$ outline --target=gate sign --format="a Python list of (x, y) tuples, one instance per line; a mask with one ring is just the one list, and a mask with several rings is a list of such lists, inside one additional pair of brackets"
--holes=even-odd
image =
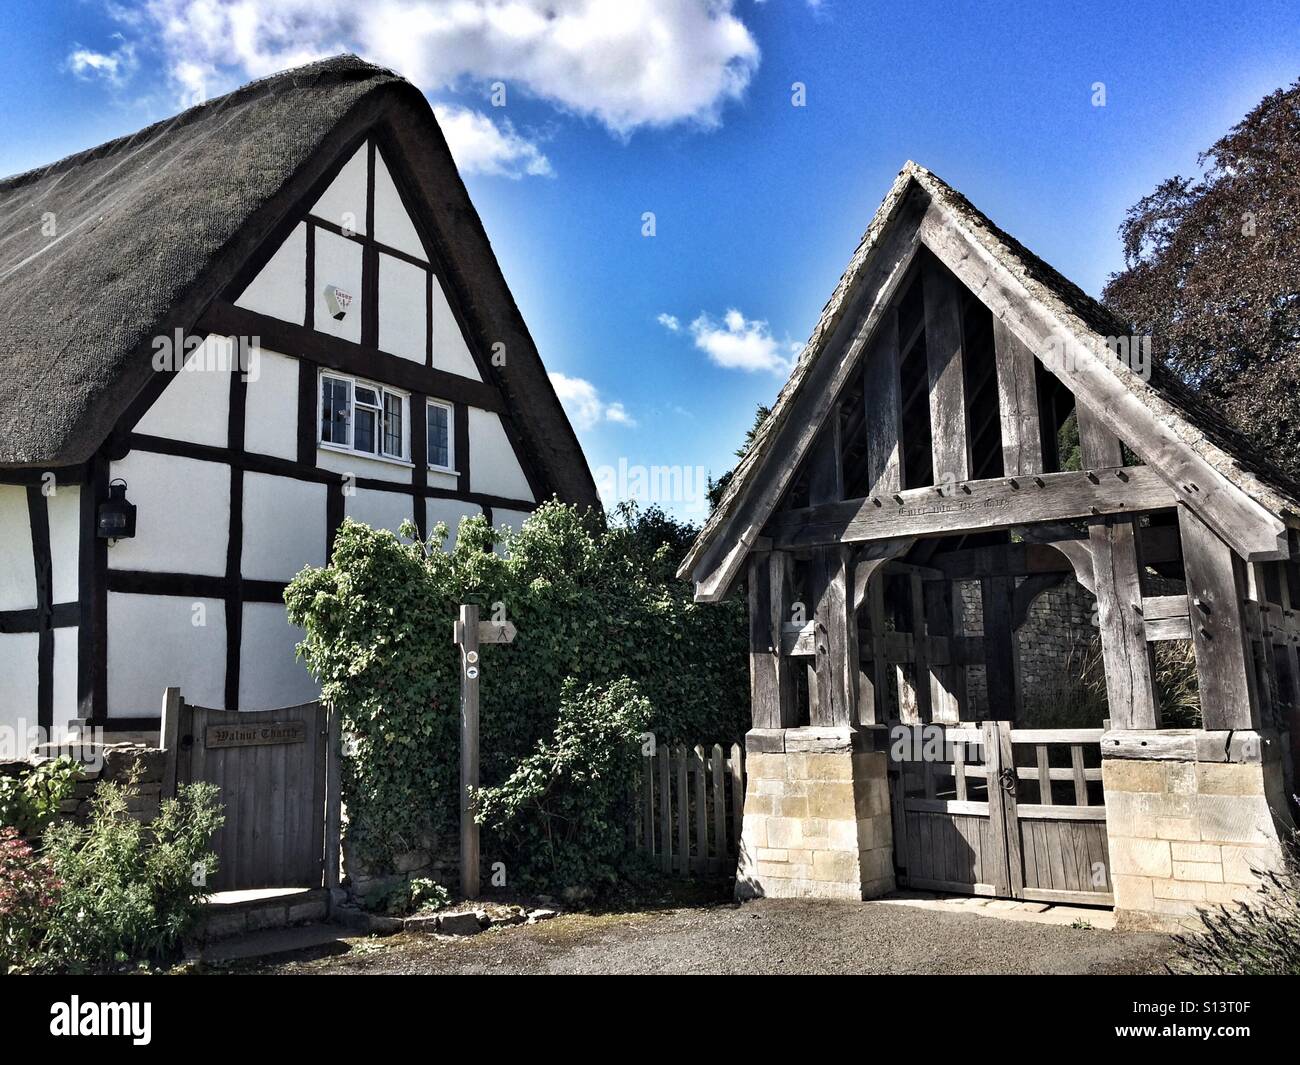
[(306, 738), (306, 723), (301, 720), (295, 721), (245, 725), (239, 724), (229, 724), (211, 725), (206, 728), (204, 741), (206, 749), (258, 746), (304, 742)]

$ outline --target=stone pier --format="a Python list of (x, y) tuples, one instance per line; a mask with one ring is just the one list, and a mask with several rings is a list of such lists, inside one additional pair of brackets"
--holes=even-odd
[(1197, 910), (1251, 898), (1262, 872), (1279, 867), (1282, 840), (1292, 827), (1282, 783), (1282, 766), (1278, 741), (1250, 731), (1214, 732), (1164, 730), (1106, 733), (1102, 743), (1108, 838), (1118, 928), (1173, 931), (1199, 928)]
[(886, 752), (866, 749), (868, 734), (847, 728), (804, 727), (784, 729), (753, 729), (746, 736), (748, 785), (746, 791), (736, 895), (741, 899), (767, 897), (874, 898), (894, 890), (891, 817)]

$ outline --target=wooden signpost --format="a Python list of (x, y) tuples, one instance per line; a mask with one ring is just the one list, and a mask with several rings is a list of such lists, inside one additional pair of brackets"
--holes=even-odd
[(479, 846), (479, 829), (474, 817), (472, 796), (479, 783), (479, 686), (481, 666), (479, 647), (484, 644), (512, 643), (516, 633), (514, 625), (507, 621), (500, 624), (480, 621), (478, 605), (461, 605), (459, 618), (454, 626), (453, 642), (460, 648), (461, 665), (460, 834), (460, 874), (462, 895), (466, 898), (476, 898), (479, 892), (480, 867)]

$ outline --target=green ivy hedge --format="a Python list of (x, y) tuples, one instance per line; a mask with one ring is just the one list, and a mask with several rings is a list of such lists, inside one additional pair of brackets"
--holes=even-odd
[[(302, 570), (284, 593), (291, 621), (307, 632), (299, 652), (322, 684), (322, 698), (340, 709), (350, 738), (343, 783), (351, 843), (365, 861), (382, 870), (398, 855), (454, 828), (457, 810), (459, 664), (451, 633), (459, 603), (479, 604), (485, 620), (503, 613), (519, 630), (514, 644), (484, 647), (481, 692), (481, 773), (484, 786), (502, 784), (545, 738), (555, 735), (565, 683), (603, 688), (628, 677), (650, 703), (649, 726), (662, 742), (729, 743), (743, 736), (749, 716), (746, 628), (743, 603), (695, 604), (689, 586), (672, 575), (693, 531), (655, 509), (643, 513), (623, 508), (608, 525), (602, 515), (553, 502), (542, 505), (517, 533), (495, 531), (481, 517), (462, 520), (453, 551), (441, 550), (446, 528), (437, 527), (427, 545), (347, 520), (337, 535), (329, 566)], [(504, 836), (484, 841), (484, 854), (509, 846)]]

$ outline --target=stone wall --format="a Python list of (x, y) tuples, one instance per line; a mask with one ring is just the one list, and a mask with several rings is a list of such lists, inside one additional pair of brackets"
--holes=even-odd
[(84, 822), (89, 814), (89, 800), (100, 780), (126, 784), (133, 781), (134, 785), (127, 799), (128, 812), (138, 821), (147, 822), (158, 816), (165, 762), (165, 751), (137, 743), (90, 743), (73, 742), (63, 745), (45, 744), (35, 747), (27, 759), (0, 765), (0, 774), (20, 777), (29, 773), (38, 765), (62, 754), (83, 763), (71, 797), (61, 802), (58, 818)]
[[(1281, 764), (1266, 743), (1261, 757), (1258, 735), (1251, 733), (1164, 732), (1165, 744), (1186, 738), (1181, 755), (1160, 760), (1105, 758), (1103, 762), (1110, 858), (1118, 928), (1172, 930), (1197, 927), (1197, 910), (1250, 898), (1261, 871), (1277, 868), (1281, 860), (1280, 838), (1291, 827), (1281, 781)], [(1107, 733), (1131, 744), (1161, 733)]]
[(738, 898), (770, 897), (875, 898), (895, 889), (886, 753), (859, 749), (865, 736), (847, 729), (799, 728), (795, 729), (752, 730), (747, 736), (747, 781), (736, 893)]

